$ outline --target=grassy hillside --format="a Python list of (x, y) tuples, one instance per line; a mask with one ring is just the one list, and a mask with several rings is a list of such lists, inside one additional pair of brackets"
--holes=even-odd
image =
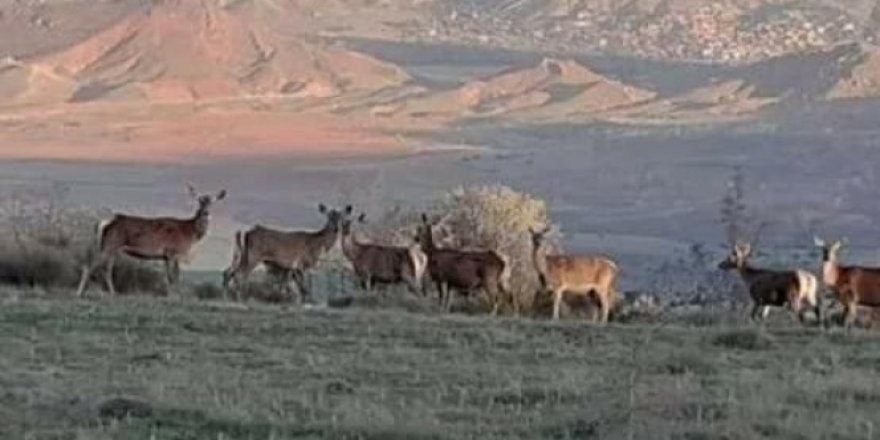
[(880, 338), (876, 333), (831, 331), (799, 328), (779, 319), (765, 330), (752, 328), (616, 325), (597, 327), (572, 321), (555, 324), (544, 321), (436, 316), (372, 310), (287, 310), (266, 306), (239, 307), (174, 300), (131, 298), (85, 301), (24, 299), (0, 304), (0, 437), (14, 439), (118, 439), (447, 438), (681, 438), (799, 438), (872, 439), (880, 435), (875, 416), (880, 412)]

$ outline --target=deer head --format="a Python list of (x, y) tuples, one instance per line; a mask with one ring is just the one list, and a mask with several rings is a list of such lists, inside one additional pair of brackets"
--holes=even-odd
[[(341, 224), (341, 231), (343, 236), (349, 236), (352, 232), (351, 226), (354, 221), (350, 218), (345, 218)], [(362, 224), (366, 224), (366, 214), (362, 212), (358, 216), (355, 221)]]
[(227, 193), (225, 189), (221, 189), (216, 195), (204, 194), (199, 194), (191, 184), (187, 184), (187, 190), (189, 195), (197, 204), (196, 217), (206, 217), (209, 215), (211, 206), (216, 202), (223, 200), (226, 197)]
[(815, 246), (821, 249), (822, 253), (822, 262), (837, 261), (837, 256), (839, 251), (842, 246), (842, 240), (837, 240), (830, 244), (824, 240), (818, 237), (814, 237), (814, 242)]
[(737, 242), (733, 247), (727, 258), (719, 263), (718, 268), (724, 270), (740, 269), (746, 266), (748, 259), (751, 255), (752, 247), (749, 243)]
[(530, 226), (528, 230), (530, 235), (533, 248), (538, 249), (545, 241), (547, 235), (551, 229), (549, 226), (546, 226), (540, 230), (536, 230), (531, 227)]
[(350, 205), (346, 205), (344, 209), (340, 210), (328, 208), (324, 203), (319, 203), (318, 208), (319, 212), (327, 218), (327, 228), (334, 232), (340, 231), (342, 227), (352, 213), (354, 208)]

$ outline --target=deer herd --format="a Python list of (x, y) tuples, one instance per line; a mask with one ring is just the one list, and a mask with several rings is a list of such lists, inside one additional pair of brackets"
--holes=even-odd
[[(423, 214), (412, 241), (407, 247), (363, 242), (357, 238), (355, 225), (367, 222), (364, 213), (355, 217), (352, 205), (339, 209), (319, 204), (318, 211), (326, 218), (323, 227), (316, 231), (279, 230), (259, 225), (235, 233), (233, 243), (233, 261), (222, 275), (222, 287), (236, 292), (259, 265), (280, 279), (285, 290), (293, 281), (304, 299), (312, 300), (306, 275), (338, 244), (362, 290), (371, 291), (378, 285), (403, 284), (414, 294), (426, 296), (430, 287), (434, 287), (440, 304), (448, 311), (453, 293), (464, 295), (482, 292), (489, 301), (493, 316), (506, 301), (518, 315), (521, 305), (510, 285), (512, 266), (508, 257), (497, 250), (468, 250), (439, 247), (435, 239), (436, 223)], [(817, 323), (829, 323), (821, 305), (825, 289), (843, 306), (843, 322), (848, 328), (854, 323), (859, 307), (880, 308), (880, 268), (841, 265), (838, 257), (842, 241), (827, 242), (816, 237), (815, 244), (822, 252), (821, 281), (806, 269), (779, 270), (754, 267), (749, 262), (752, 252), (751, 244), (740, 242), (732, 243), (729, 256), (718, 264), (718, 269), (735, 271), (745, 284), (752, 301), (751, 320), (763, 321), (772, 307), (787, 307), (804, 323), (807, 313), (812, 313)], [(196, 203), (196, 212), (190, 218), (142, 217), (118, 213), (98, 223), (96, 230), (96, 254), (83, 266), (77, 293), (81, 297), (98, 266), (104, 265), (103, 284), (111, 296), (116, 294), (113, 278), (114, 261), (122, 254), (142, 260), (155, 260), (164, 262), (166, 290), (179, 281), (180, 263), (187, 261), (194, 246), (207, 235), (212, 205), (226, 197), (225, 189), (213, 194), (198, 194), (191, 185), (187, 190)], [(618, 301), (617, 285), (620, 269), (612, 259), (598, 255), (570, 255), (550, 254), (546, 238), (549, 228), (528, 229), (531, 246), (531, 265), (538, 280), (539, 294), (552, 296), (552, 318), (558, 319), (564, 294), (587, 297), (595, 306), (594, 321), (605, 322)]]

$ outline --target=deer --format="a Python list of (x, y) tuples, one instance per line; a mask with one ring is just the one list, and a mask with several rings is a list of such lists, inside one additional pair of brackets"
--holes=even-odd
[(805, 322), (805, 315), (807, 308), (812, 309), (818, 322), (822, 322), (822, 314), (818, 292), (818, 282), (816, 276), (808, 271), (800, 269), (786, 270), (774, 270), (752, 267), (749, 262), (752, 251), (752, 245), (742, 242), (735, 242), (727, 258), (719, 263), (718, 268), (722, 270), (736, 270), (747, 287), (753, 303), (750, 318), (756, 322), (765, 320), (769, 313), (771, 306), (778, 307), (788, 306), (797, 316), (801, 323)]
[[(245, 230), (239, 230), (235, 232), (233, 242), (233, 252), (232, 261), (228, 267), (223, 271), (223, 279), (222, 284), (224, 288), (228, 288), (232, 280), (232, 275), (240, 263), (243, 250), (244, 235), (248, 232)], [(280, 287), (289, 293), (290, 280), (293, 278), (293, 271), (297, 269), (291, 269), (279, 266), (271, 262), (264, 262), (267, 274), (274, 280), (280, 283)]]
[[(407, 284), (412, 293), (423, 293), (423, 279), (428, 263), (428, 257), (417, 244), (407, 247), (400, 247), (372, 244), (365, 244), (358, 241), (352, 228), (352, 222), (349, 218), (343, 223), (341, 244), (344, 255), (350, 262), (363, 289), (370, 292), (375, 284), (395, 284), (403, 282)], [(366, 223), (366, 215), (362, 213), (357, 217), (357, 222)]]
[[(553, 320), (559, 320), (560, 306), (565, 293), (580, 295), (589, 297), (600, 311), (598, 319), (599, 323), (606, 323), (612, 309), (617, 302), (617, 283), (619, 271), (618, 265), (610, 258), (594, 255), (549, 255), (546, 237), (550, 230), (549, 226), (539, 231), (529, 227), (529, 233), (531, 238), (533, 266), (538, 276), (541, 294), (551, 293), (553, 297)], [(594, 313), (593, 321), (598, 317)]]
[(859, 306), (875, 308), (880, 307), (880, 268), (859, 266), (844, 266), (840, 264), (838, 255), (842, 245), (841, 241), (837, 240), (830, 244), (819, 238), (814, 236), (815, 245), (822, 250), (822, 272), (823, 284), (831, 290), (837, 299), (844, 306), (843, 324), (850, 329), (856, 318)]
[[(417, 240), (422, 250), (428, 258), (427, 273), (437, 290), (439, 302), (444, 309), (450, 310), (451, 288), (464, 295), (477, 290), (485, 291), (492, 305), (491, 315), (497, 315), (502, 300), (501, 295), (510, 296), (509, 280), (512, 268), (507, 257), (495, 250), (481, 251), (469, 251), (437, 248), (433, 236), (434, 224), (429, 222), (427, 215), (422, 213), (422, 222), (417, 231)], [(518, 306), (515, 298), (512, 303), (518, 313)]]
[(105, 264), (105, 288), (115, 297), (116, 291), (113, 279), (113, 271), (115, 260), (122, 254), (144, 260), (159, 260), (164, 261), (166, 293), (170, 292), (171, 286), (179, 280), (180, 262), (188, 260), (191, 250), (207, 234), (211, 207), (216, 202), (223, 200), (227, 194), (225, 189), (221, 190), (215, 195), (199, 195), (191, 185), (187, 185), (188, 194), (197, 202), (197, 209), (191, 218), (145, 217), (116, 213), (110, 218), (98, 222), (96, 226), (96, 238), (97, 258), (83, 266), (76, 296), (81, 297), (94, 271), (101, 265)]
[(222, 276), (222, 286), (227, 289), (233, 280), (238, 284), (244, 281), (260, 263), (276, 274), (283, 274), (286, 286), (292, 277), (304, 299), (311, 299), (311, 293), (306, 285), (305, 274), (315, 266), (324, 255), (334, 248), (339, 240), (341, 226), (353, 210), (351, 204), (340, 210), (327, 208), (324, 204), (318, 204), (318, 211), (327, 218), (325, 224), (319, 231), (284, 231), (273, 229), (260, 225), (256, 225), (246, 231), (236, 234), (237, 257), (231, 266), (225, 270)]

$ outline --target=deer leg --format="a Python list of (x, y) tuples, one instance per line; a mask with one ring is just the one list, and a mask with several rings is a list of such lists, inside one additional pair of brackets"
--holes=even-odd
[(750, 315), (750, 317), (752, 321), (757, 322), (758, 320), (761, 309), (761, 305), (758, 303), (756, 301), (753, 305)]
[(486, 296), (492, 307), (490, 315), (493, 316), (497, 316), (498, 311), (500, 307), (500, 300), (499, 293), (497, 287), (493, 283), (489, 282), (484, 282), (482, 290), (484, 291)]
[(443, 283), (440, 281), (435, 281), (435, 289), (437, 290), (438, 302), (441, 307), (445, 306), (444, 300)]
[(485, 289), (487, 293), (487, 297), (490, 301), (492, 303), (492, 307), (491, 311), (490, 316), (497, 316), (500, 306), (500, 299), (498, 296), (498, 292), (491, 292), (495, 289)]
[(599, 292), (595, 292), (597, 296), (600, 313), (600, 323), (607, 323), (609, 317), (611, 305), (610, 304), (610, 294), (606, 291), (604, 295), (600, 294)]
[(116, 256), (112, 255), (107, 258), (106, 262), (105, 273), (105, 284), (107, 289), (111, 296), (116, 296), (116, 292), (113, 280), (113, 271), (115, 263), (115, 257)]
[(174, 280), (173, 271), (173, 259), (167, 257), (164, 259), (165, 273), (165, 292), (166, 296), (170, 295), (172, 286)]
[(451, 291), (447, 283), (443, 282), (438, 282), (438, 293), (440, 300), (441, 306), (445, 312), (449, 312), (451, 304)]
[(845, 304), (843, 320), (844, 320), (844, 324), (847, 329), (851, 329), (856, 319), (857, 315), (857, 303), (854, 301), (850, 301)]
[(81, 298), (87, 285), (88, 285), (92, 275), (94, 271), (100, 264), (104, 263), (105, 258), (100, 254), (97, 259), (94, 261), (83, 265), (81, 273), (81, 277), (78, 286), (76, 296)]
[(562, 302), (564, 292), (562, 288), (557, 288), (553, 293), (554, 296), (553, 301), (553, 320), (559, 320), (561, 302)]
[(765, 305), (762, 310), (761, 315), (761, 321), (767, 320), (766, 319), (769, 314), (770, 308), (770, 306), (766, 305)]
[(297, 268), (292, 270), (295, 283), (296, 283), (304, 303), (305, 302), (312, 302), (311, 293), (306, 285), (305, 272), (301, 269)]

